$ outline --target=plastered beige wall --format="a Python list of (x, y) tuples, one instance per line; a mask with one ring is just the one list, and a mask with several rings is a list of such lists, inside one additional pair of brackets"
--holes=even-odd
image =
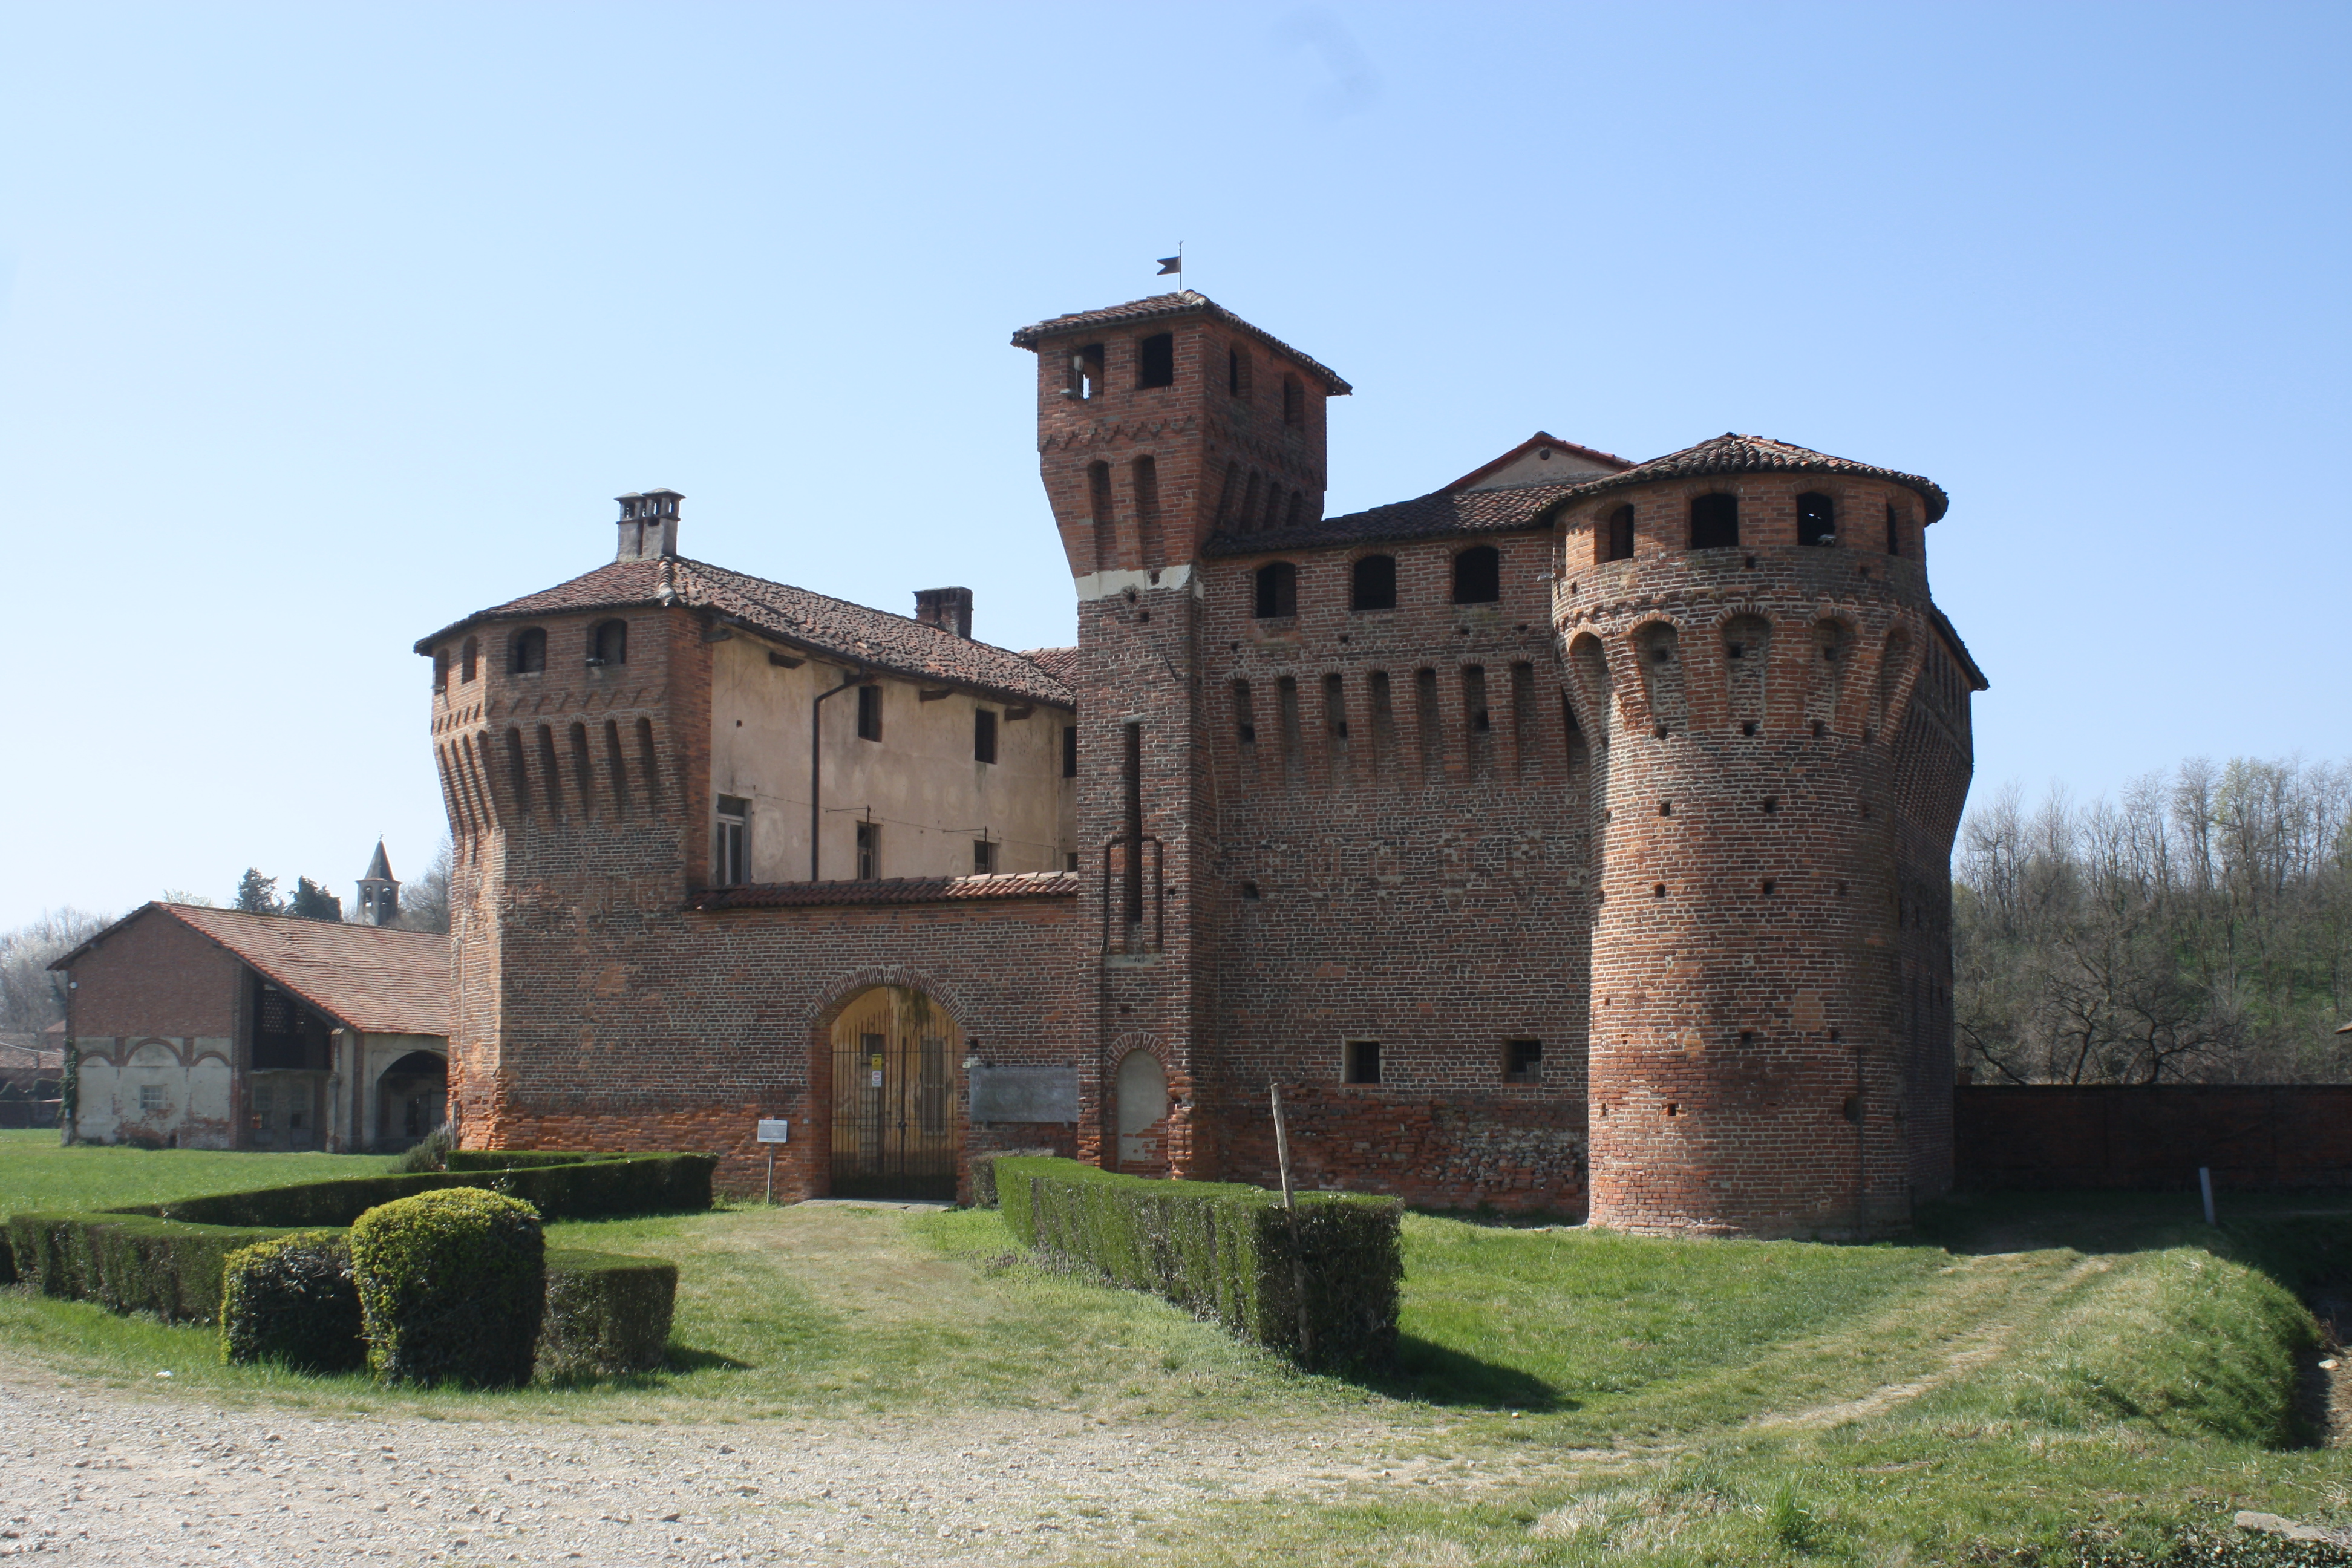
[[(856, 692), (847, 690), (824, 702), (822, 877), (830, 881), (856, 875), (856, 824), (869, 817), (881, 826), (883, 878), (971, 875), (975, 838), (995, 841), (998, 872), (1061, 870), (1075, 843), (1075, 781), (1062, 778), (1063, 730), (1076, 721), (1069, 710), (1036, 704), (1026, 718), (1013, 719), (1019, 707), (958, 689), (929, 702), (919, 693), (940, 688), (878, 674), (884, 710), (880, 742), (858, 738)], [(713, 647), (711, 792), (751, 801), (749, 879), (757, 882), (801, 881), (809, 879), (811, 706), (819, 694), (842, 683), (845, 667), (808, 657), (795, 668), (773, 664), (768, 644), (739, 635)], [(998, 713), (998, 761), (992, 765), (973, 760), (974, 710), (985, 707)]]

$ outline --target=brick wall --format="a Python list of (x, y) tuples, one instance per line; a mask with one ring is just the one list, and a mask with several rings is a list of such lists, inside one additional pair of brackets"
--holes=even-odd
[(2352, 1085), (2298, 1086), (1962, 1086), (1952, 1096), (1958, 1162), (1956, 1184), (1965, 1190), (2179, 1190), (2195, 1187), (2200, 1165), (2210, 1167), (2217, 1187), (2231, 1191), (2352, 1187)]
[[(1639, 487), (1601, 496), (1566, 515), (1559, 617), (1580, 722), (1595, 742), (1603, 823), (1592, 963), (1591, 1121), (1594, 1221), (1626, 1229), (1857, 1235), (1906, 1225), (1913, 1198), (1942, 1190), (1949, 1158), (1941, 1086), (1950, 1068), (1906, 1001), (1948, 991), (1948, 849), (1968, 774), (1965, 682), (1945, 689), (1956, 709), (1945, 721), (1906, 728), (1926, 649), (1952, 668), (1927, 612), (1924, 563), (1869, 548), (1887, 501), (1916, 510), (1918, 499), (1898, 486), (1810, 475), (1732, 475)], [(1822, 550), (1796, 545), (1796, 496), (1805, 489), (1830, 492), (1863, 544)], [(1686, 550), (1691, 500), (1726, 491), (1739, 498), (1739, 546)], [(1593, 564), (1607, 515), (1630, 501), (1636, 509), (1636, 558)]]

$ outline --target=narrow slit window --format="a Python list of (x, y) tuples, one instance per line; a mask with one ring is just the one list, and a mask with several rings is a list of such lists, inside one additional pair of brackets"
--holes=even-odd
[(1075, 779), (1077, 775), (1078, 753), (1078, 731), (1075, 725), (1064, 727), (1062, 732), (1062, 777)]
[(1689, 521), (1689, 547), (1694, 550), (1738, 547), (1739, 543), (1738, 501), (1734, 495), (1717, 493), (1695, 498), (1690, 504)]
[(1284, 417), (1286, 425), (1294, 427), (1303, 427), (1307, 421), (1307, 395), (1303, 381), (1296, 374), (1286, 374), (1283, 383)]
[(1330, 736), (1337, 741), (1346, 741), (1349, 734), (1346, 706), (1344, 681), (1342, 675), (1335, 672), (1327, 674), (1324, 683), (1324, 693), (1327, 728)]
[(1259, 568), (1255, 574), (1255, 617), (1262, 619), (1291, 617), (1297, 615), (1297, 567), (1289, 562), (1274, 562)]
[(1122, 839), (1123, 914), (1127, 925), (1137, 926), (1144, 920), (1142, 763), (1141, 723), (1129, 721), (1123, 724), (1122, 783), (1123, 786)]
[(1172, 333), (1162, 332), (1143, 337), (1138, 343), (1138, 386), (1146, 389), (1173, 386), (1175, 380), (1175, 346)]
[(1382, 1080), (1381, 1043), (1375, 1040), (1351, 1040), (1343, 1045), (1342, 1081), (1351, 1085), (1379, 1085)]
[(1439, 765), (1442, 742), (1442, 718), (1439, 710), (1437, 677), (1434, 668), (1423, 668), (1415, 672), (1415, 718), (1421, 765), (1425, 776), (1433, 776)]
[(1391, 554), (1373, 554), (1360, 558), (1352, 565), (1350, 608), (1355, 611), (1390, 610), (1396, 607), (1396, 561)]
[(862, 820), (856, 825), (856, 879), (862, 880), (875, 880), (880, 878), (880, 825)]
[(1902, 555), (1902, 514), (1895, 503), (1887, 502), (1885, 510), (1885, 552), (1891, 556)]
[(1809, 492), (1797, 498), (1797, 543), (1806, 547), (1829, 547), (1837, 544), (1834, 523), (1834, 508), (1831, 498), (1825, 495)]
[(975, 762), (992, 764), (998, 761), (998, 715), (993, 710), (975, 709), (973, 754)]
[(1252, 690), (1249, 681), (1237, 679), (1233, 685), (1235, 726), (1237, 743), (1245, 746), (1255, 745), (1257, 735)]
[(550, 811), (560, 815), (565, 809), (555, 745), (551, 726), (542, 725), (538, 728), (538, 752), (544, 793)]
[(640, 718), (637, 722), (640, 771), (649, 805), (659, 806), (663, 798), (659, 767), (659, 756), (651, 719)]
[(1464, 668), (1462, 672), (1465, 717), (1468, 729), (1474, 736), (1485, 734), (1491, 727), (1486, 671), (1483, 666), (1472, 665)]
[(1499, 553), (1494, 546), (1478, 546), (1457, 552), (1453, 562), (1453, 602), (1456, 604), (1491, 603), (1499, 601)]
[(1393, 702), (1390, 673), (1384, 670), (1375, 670), (1369, 675), (1369, 689), (1372, 742), (1378, 764), (1387, 766), (1395, 748)]
[(877, 684), (858, 687), (856, 732), (859, 739), (879, 743), (883, 735), (883, 690)]
[(1227, 370), (1229, 395), (1235, 398), (1245, 400), (1251, 395), (1252, 377), (1251, 356), (1246, 349), (1236, 346), (1229, 348)]
[(625, 754), (617, 721), (608, 719), (604, 725), (604, 740), (610, 791), (617, 813), (624, 816), (630, 815), (634, 805), (627, 776)]
[(1110, 468), (1108, 462), (1097, 461), (1088, 467), (1089, 514), (1093, 531), (1096, 571), (1111, 570), (1116, 557), (1116, 535)]
[(1156, 458), (1149, 454), (1136, 458), (1130, 465), (1130, 477), (1140, 552), (1139, 567), (1147, 571), (1163, 564), (1160, 533), (1160, 510)]

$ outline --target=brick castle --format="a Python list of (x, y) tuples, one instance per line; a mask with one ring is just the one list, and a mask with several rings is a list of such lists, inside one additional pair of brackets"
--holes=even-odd
[[(676, 492), (624, 496), (616, 560), (559, 586), (469, 616), (416, 645), (434, 663), (433, 738), (455, 838), (451, 1109), (467, 1146), (714, 1147), (736, 1187), (757, 1186), (772, 1152), (779, 1195), (954, 1192), (977, 1152), (1048, 1148), (1135, 1172), (1270, 1183), (1276, 1172), (1268, 1085), (1282, 1086), (1298, 1180), (1440, 1205), (1556, 1209), (1629, 1230), (1861, 1237), (1896, 1229), (1953, 1174), (1948, 854), (1970, 773), (1969, 695), (1986, 683), (1928, 595), (1924, 541), (1948, 501), (1929, 480), (1765, 439), (1728, 435), (1640, 464), (1540, 434), (1437, 493), (1342, 517), (1325, 516), (1327, 402), (1351, 390), (1336, 374), (1196, 293), (1181, 292), (1036, 323), (1013, 339), (1036, 354), (1041, 474), (1079, 599), (1077, 647), (1014, 653), (973, 639), (969, 592), (927, 589), (905, 618), (680, 556)], [(761, 1120), (789, 1123), (788, 1142), (755, 1142)]]

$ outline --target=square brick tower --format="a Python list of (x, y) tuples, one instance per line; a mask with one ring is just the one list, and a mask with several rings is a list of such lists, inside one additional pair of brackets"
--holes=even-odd
[(1080, 691), (1077, 814), (1084, 901), (1099, 925), (1099, 983), (1089, 1070), (1081, 1070), (1088, 1154), (1122, 1169), (1207, 1174), (1214, 1156), (1194, 1138), (1203, 1044), (1214, 1035), (1214, 788), (1205, 741), (1202, 547), (1220, 527), (1303, 527), (1321, 519), (1326, 472), (1325, 402), (1351, 389), (1328, 369), (1189, 290), (1048, 320), (1013, 334), (1013, 344), (1037, 353), (1040, 470), (1079, 596), (1079, 656), (1072, 682)]

